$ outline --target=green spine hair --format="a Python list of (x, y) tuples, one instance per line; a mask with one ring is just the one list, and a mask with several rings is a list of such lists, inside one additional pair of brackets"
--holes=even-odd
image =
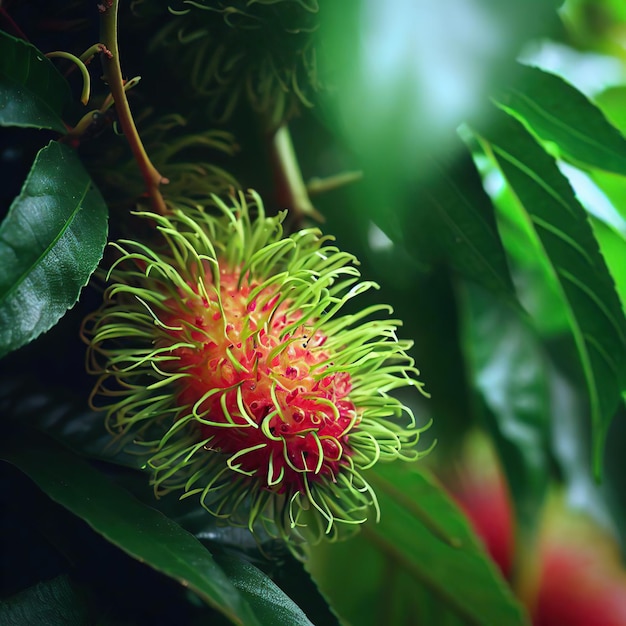
[(301, 230), (285, 238), (281, 225), (286, 214), (266, 218), (260, 198), (251, 191), (248, 197), (257, 214), (253, 219), (243, 192), (227, 203), (214, 196), (217, 211), (177, 210), (167, 217), (145, 212), (137, 214), (155, 223), (162, 242), (156, 247), (126, 239), (114, 244), (120, 255), (108, 271), (104, 305), (84, 322), (84, 335), (89, 343), (88, 369), (99, 377), (92, 396), (94, 405), (106, 411), (107, 428), (117, 437), (132, 436), (144, 449), (156, 494), (180, 490), (182, 498), (197, 495), (206, 510), (230, 523), (298, 541), (340, 537), (343, 531), (366, 520), (372, 507), (379, 517), (377, 498), (362, 473), (380, 461), (413, 460), (424, 454), (415, 450), (421, 433), (410, 410), (390, 393), (410, 385), (424, 393), (411, 357), (406, 354), (411, 342), (397, 340), (398, 320), (377, 318), (391, 309), (385, 305), (372, 305), (357, 313), (340, 314), (346, 303), (376, 284), (361, 279), (353, 257), (337, 249), (317, 228)]

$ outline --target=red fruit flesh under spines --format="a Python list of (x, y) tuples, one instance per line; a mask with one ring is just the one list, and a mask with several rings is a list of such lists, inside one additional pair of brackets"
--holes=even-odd
[[(205, 297), (195, 286), (196, 297), (181, 294), (181, 301), (173, 299), (168, 302), (169, 314), (160, 320), (170, 329), (164, 331), (163, 345), (189, 341), (194, 347), (174, 347), (171, 353), (178, 358), (167, 367), (171, 372), (184, 371), (189, 375), (181, 379), (178, 400), (181, 405), (195, 407), (198, 415), (211, 424), (199, 423), (199, 439), (208, 439), (207, 454), (216, 451), (230, 456), (246, 449), (233, 463), (240, 471), (254, 476), (264, 488), (280, 493), (290, 490), (304, 490), (304, 481), (333, 480), (350, 453), (347, 433), (358, 420), (357, 409), (348, 397), (352, 387), (350, 374), (343, 372), (323, 372), (329, 368), (332, 355), (324, 346), (327, 339), (320, 331), (312, 331), (315, 320), (306, 320), (300, 310), (291, 310), (289, 300), (280, 301), (281, 294), (274, 284), (258, 290), (259, 284), (243, 279), (239, 285), (239, 271), (221, 270), (219, 292), (207, 272)], [(286, 328), (293, 324), (294, 328), (283, 335)]]

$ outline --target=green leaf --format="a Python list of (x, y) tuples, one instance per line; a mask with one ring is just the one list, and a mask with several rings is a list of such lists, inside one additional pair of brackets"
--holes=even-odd
[(574, 337), (588, 389), (593, 429), (594, 470), (599, 474), (604, 439), (609, 425), (620, 399), (620, 393), (626, 383), (626, 326), (624, 316), (613, 282), (592, 231), (585, 212), (575, 196), (569, 184), (552, 159), (518, 121), (504, 113), (494, 112), (494, 120), (499, 124), (481, 133), (480, 142), (500, 169), (517, 199), (517, 211), (527, 226), (558, 284), (567, 310), (571, 331)]
[[(606, 90), (597, 96), (595, 100), (612, 124), (622, 132), (622, 134), (626, 133), (626, 86), (618, 86)], [(624, 221), (626, 219), (626, 177), (608, 172), (595, 170), (589, 173), (594, 181), (609, 199)]]
[(410, 465), (394, 463), (382, 467), (368, 477), (379, 498), (382, 515), (380, 523), (366, 525), (359, 536), (345, 543), (321, 544), (310, 549), (310, 571), (342, 619), (349, 623), (361, 626), (377, 626), (381, 624), (441, 624), (452, 618), (466, 625), (501, 625), (514, 626), (528, 623), (523, 610), (471, 531), (467, 520), (433, 480)]
[(536, 243), (532, 229), (528, 227), (524, 217), (519, 215), (517, 210), (518, 200), (495, 164), (482, 154), (475, 153), (474, 157), (480, 165), (483, 176), (490, 181), (492, 197), (498, 213), (498, 228), (507, 253), (515, 280), (515, 287), (518, 298), (524, 308), (533, 318), (537, 331), (543, 336), (552, 336), (569, 332), (569, 324), (567, 314), (560, 295), (560, 288), (556, 279), (552, 274), (549, 264), (542, 255), (540, 246)]
[(145, 449), (135, 443), (132, 437), (118, 438), (111, 435), (105, 427), (103, 413), (86, 408), (84, 398), (74, 397), (68, 389), (48, 388), (33, 388), (32, 381), (11, 377), (0, 373), (0, 419), (4, 417), (22, 427), (31, 428), (54, 439), (80, 456), (107, 462), (107, 474), (110, 479), (145, 504), (156, 509), (199, 539), (223, 546), (231, 547), (246, 555), (259, 556), (260, 545), (265, 552), (269, 541), (276, 541), (267, 536), (253, 536), (248, 529), (225, 525), (217, 518), (209, 513), (193, 499), (155, 498), (145, 467)]
[(65, 133), (66, 129), (61, 117), (64, 106), (70, 101), (71, 95), (68, 83), (49, 60), (31, 44), (0, 31), (0, 125), (43, 128)]
[(327, 600), (322, 594), (306, 569), (304, 563), (288, 552), (289, 548), (283, 546), (281, 554), (273, 559), (274, 568), (270, 572), (275, 582), (290, 598), (294, 600), (305, 613), (310, 621), (319, 626), (340, 626), (339, 618), (329, 605)]
[(616, 128), (609, 123), (603, 112), (574, 87), (560, 77), (537, 68), (521, 66), (515, 76), (519, 83), (515, 86), (509, 86), (496, 94), (495, 99), (498, 105), (521, 121), (542, 140), (555, 144), (560, 155), (575, 164), (626, 175), (626, 140)]
[(51, 580), (40, 583), (10, 598), (0, 601), (0, 623), (4, 626), (31, 626), (39, 624), (49, 626), (82, 626), (87, 623), (87, 613), (88, 609), (84, 601), (76, 592), (67, 576), (60, 576)]
[[(422, 3), (408, 2), (394, 4), (354, 0), (350, 2), (332, 2), (320, 15), (320, 27), (325, 53), (318, 58), (323, 72), (333, 76), (333, 89), (327, 91), (325, 109), (337, 131), (354, 151), (362, 156), (364, 169), (376, 178), (375, 184), (392, 191), (423, 172), (422, 166), (434, 155), (444, 154), (454, 140), (454, 130), (469, 114), (481, 114), (488, 105), (486, 97), (493, 83), (503, 74), (508, 74), (523, 43), (537, 36), (538, 31), (549, 32), (556, 19), (553, 2), (531, 0), (521, 3), (504, 0), (491, 0), (488, 5), (464, 3), (462, 16), (445, 4), (437, 2)], [(389, 198), (389, 207), (394, 206), (394, 198)]]
[(474, 381), (493, 417), (494, 440), (512, 492), (519, 530), (528, 538), (534, 531), (547, 490), (549, 477), (547, 446), (549, 435), (550, 400), (548, 363), (535, 331), (519, 312), (481, 289), (468, 285), (464, 291), (466, 308), (464, 328), (466, 355), (473, 371)]
[(313, 626), (302, 610), (263, 572), (250, 563), (236, 556), (223, 553), (215, 556), (216, 560), (233, 584), (243, 595), (261, 624), (270, 624), (274, 626)]
[(0, 410), (22, 426), (31, 427), (51, 437), (79, 455), (139, 470), (145, 464), (145, 458), (140, 454), (143, 450), (129, 437), (122, 440), (116, 439), (106, 430), (103, 413), (91, 410), (85, 405), (84, 398), (74, 397), (68, 389), (48, 388), (34, 389), (31, 380), (12, 379), (5, 376), (5, 380), (0, 383)]
[[(378, 246), (390, 257), (384, 269), (393, 276), (395, 271), (407, 281), (406, 274), (414, 267), (421, 270), (442, 264), (447, 265), (456, 273), (480, 284), (492, 291), (504, 294), (514, 301), (514, 293), (503, 246), (498, 233), (492, 202), (484, 190), (481, 178), (464, 144), (456, 137), (454, 142), (455, 156), (429, 159), (428, 170), (429, 176), (413, 187), (406, 197), (395, 199), (399, 206), (392, 211), (387, 203), (380, 200), (367, 180), (360, 188), (361, 196), (356, 199), (353, 222), (363, 221), (364, 212), (388, 239), (380, 245), (374, 241), (379, 233), (367, 232), (371, 247)], [(397, 272), (398, 263), (402, 265), (404, 272)]]
[(626, 237), (623, 233), (619, 232), (599, 219), (591, 218), (591, 221), (596, 238), (599, 242), (600, 248), (615, 281), (616, 289), (622, 305), (622, 309), (626, 309)]
[(594, 170), (589, 173), (592, 180), (605, 195), (615, 209), (622, 220), (626, 220), (626, 178), (622, 176), (597, 170)]
[(415, 252), (420, 253), (420, 249), (432, 249), (432, 257), (436, 260), (445, 260), (454, 271), (494, 292), (503, 294), (512, 299), (513, 289), (502, 243), (497, 230), (493, 205), (483, 188), (481, 178), (465, 148), (463, 155), (454, 159), (439, 160), (433, 167), (434, 176), (418, 189), (414, 208), (408, 216), (405, 231), (414, 243)]
[[(335, 194), (335, 198), (320, 198), (316, 206), (325, 214), (327, 231), (336, 235), (339, 246), (354, 253), (359, 260), (362, 274), (381, 284), (381, 292), (365, 293), (359, 306), (384, 302), (392, 306), (395, 316), (404, 321), (398, 337), (411, 339), (415, 344), (411, 352), (431, 397), (426, 401), (417, 393), (407, 400), (415, 412), (438, 416), (427, 436), (439, 439), (438, 446), (450, 449), (461, 441), (466, 430), (472, 426), (470, 395), (463, 356), (459, 344), (457, 310), (455, 287), (458, 278), (441, 262), (427, 271), (418, 271), (415, 257), (421, 254), (419, 241), (409, 248), (394, 242), (386, 247), (367, 246), (369, 240), (381, 234), (361, 215), (363, 205), (353, 203), (347, 189)], [(335, 206), (344, 206), (345, 210), (337, 211)], [(452, 387), (456, 393), (448, 393)]]
[(39, 152), (20, 194), (13, 202), (7, 216), (0, 227), (0, 356), (21, 347), (52, 327), (77, 300), (80, 292), (101, 259), (107, 236), (107, 207), (78, 158), (70, 148), (54, 141)]
[(594, 101), (600, 108), (614, 127), (615, 126), (623, 135), (626, 131), (626, 111), (624, 107), (626, 100), (626, 85), (621, 85), (608, 88), (594, 96)]
[(159, 512), (141, 503), (124, 490), (116, 486), (87, 463), (52, 441), (34, 433), (29, 433), (5, 438), (0, 445), (0, 458), (14, 465), (27, 475), (51, 498), (85, 521), (97, 532), (131, 556), (176, 580), (196, 593), (206, 602), (227, 616), (234, 624), (261, 625), (245, 600), (214, 560), (209, 552), (197, 539)]

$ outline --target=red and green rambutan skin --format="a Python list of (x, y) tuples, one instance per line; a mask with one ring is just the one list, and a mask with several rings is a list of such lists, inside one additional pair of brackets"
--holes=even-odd
[(351, 315), (337, 315), (347, 301), (375, 285), (361, 280), (352, 256), (338, 250), (316, 229), (301, 230), (285, 238), (281, 225), (284, 215), (265, 217), (260, 198), (251, 191), (250, 198), (259, 216), (252, 220), (243, 193), (228, 204), (215, 197), (220, 216), (206, 211), (177, 211), (168, 216), (141, 214), (155, 223), (162, 240), (156, 249), (128, 240), (115, 244), (121, 256), (109, 270), (104, 306), (85, 321), (89, 369), (99, 376), (93, 395), (93, 404), (107, 411), (107, 425), (114, 435), (130, 435), (145, 448), (156, 494), (181, 490), (183, 497), (198, 495), (203, 506), (220, 519), (287, 538), (313, 540), (325, 535), (331, 538), (366, 520), (372, 507), (379, 516), (375, 494), (361, 473), (379, 461), (416, 459), (420, 433), (409, 410), (389, 393), (411, 385), (424, 393), (407, 350), (411, 343), (397, 340), (398, 320), (373, 319), (390, 308), (380, 304)]

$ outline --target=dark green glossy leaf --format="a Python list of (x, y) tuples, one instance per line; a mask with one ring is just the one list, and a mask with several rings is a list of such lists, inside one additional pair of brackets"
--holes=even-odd
[(124, 490), (116, 486), (85, 462), (48, 439), (34, 433), (6, 438), (0, 445), (0, 458), (14, 465), (26, 474), (51, 498), (85, 521), (98, 533), (133, 557), (174, 579), (195, 592), (206, 602), (220, 611), (234, 623), (256, 626), (260, 623), (242, 596), (215, 562), (208, 550), (193, 536), (159, 512), (141, 503)]
[(619, 131), (609, 123), (603, 113), (579, 91), (560, 77), (536, 68), (520, 66), (516, 77), (519, 81), (518, 86), (510, 86), (495, 95), (495, 100), (500, 106), (528, 126), (540, 139), (555, 144), (560, 155), (576, 164), (626, 175), (626, 141)]
[(411, 465), (396, 463), (383, 467), (368, 476), (379, 498), (382, 514), (380, 524), (367, 524), (359, 536), (344, 543), (318, 545), (311, 549), (310, 571), (342, 619), (349, 623), (361, 626), (377, 626), (381, 624), (442, 624), (453, 618), (455, 623), (490, 626), (503, 624), (514, 626), (528, 623), (524, 612), (472, 533), (465, 518), (434, 481)]
[(56, 626), (82, 626), (87, 623), (87, 606), (74, 590), (67, 576), (60, 576), (51, 580), (40, 583), (10, 598), (0, 601), (0, 623), (4, 626), (31, 626), (35, 625)]
[(146, 460), (145, 449), (134, 443), (131, 436), (121, 440), (112, 437), (105, 427), (103, 413), (91, 410), (79, 399), (71, 396), (68, 391), (61, 392), (57, 389), (35, 389), (16, 378), (5, 377), (0, 371), (0, 419), (6, 418), (25, 427), (32, 428), (49, 436), (80, 455), (107, 462), (107, 473), (108, 477), (143, 503), (158, 510), (200, 540), (215, 545), (230, 547), (251, 558), (260, 556), (259, 545), (265, 553), (270, 553), (276, 545), (282, 554), (286, 549), (283, 543), (260, 534), (253, 536), (248, 529), (225, 525), (204, 509), (192, 497), (180, 501), (174, 497), (155, 499), (153, 489), (149, 482), (149, 472), (142, 470)]
[(270, 624), (274, 626), (313, 626), (301, 609), (263, 572), (250, 563), (236, 556), (227, 554), (220, 554), (215, 557), (218, 563), (234, 585), (243, 595), (253, 610), (256, 617), (261, 624)]
[(534, 532), (547, 489), (549, 477), (547, 451), (550, 412), (549, 375), (547, 361), (535, 332), (520, 313), (477, 287), (466, 286), (465, 337), (466, 355), (473, 371), (474, 381), (493, 417), (494, 440), (512, 492), (519, 530), (526, 534)]
[(143, 450), (128, 437), (122, 441), (114, 439), (105, 427), (103, 412), (94, 411), (85, 406), (83, 401), (71, 397), (67, 390), (61, 393), (57, 390), (36, 391), (23, 385), (6, 386), (0, 385), (0, 410), (4, 410), (6, 414), (23, 425), (35, 428), (58, 441), (80, 455), (139, 470), (145, 464), (145, 458), (138, 454)]
[[(321, 197), (317, 205), (326, 217), (326, 231), (336, 236), (339, 246), (352, 252), (358, 257), (363, 275), (378, 282), (382, 286), (380, 291), (363, 294), (360, 306), (383, 302), (392, 306), (395, 316), (403, 322), (399, 337), (413, 340), (415, 346), (411, 351), (431, 398), (425, 399), (415, 392), (404, 398), (423, 424), (427, 422), (430, 416), (437, 416), (426, 436), (438, 440), (438, 448), (452, 449), (461, 441), (466, 430), (472, 427), (471, 402), (463, 355), (459, 344), (457, 307), (455, 291), (457, 277), (443, 262), (427, 271), (418, 271), (415, 258), (421, 255), (420, 242), (414, 242), (410, 249), (397, 242), (385, 248), (371, 246), (372, 232), (379, 233), (369, 222), (358, 215), (365, 207), (352, 201), (349, 190), (341, 190), (332, 198)], [(336, 206), (343, 206), (346, 210), (337, 211)], [(453, 388), (455, 393), (448, 392)]]
[(493, 204), (483, 188), (481, 179), (469, 155), (465, 153), (454, 159), (441, 159), (433, 166), (434, 174), (432, 178), (419, 187), (416, 193), (415, 205), (407, 219), (404, 229), (414, 243), (413, 254), (420, 254), (431, 249), (431, 259), (447, 262), (454, 271), (494, 292), (512, 297), (513, 289), (504, 251), (496, 226)]
[(54, 141), (39, 152), (20, 194), (14, 201), (7, 216), (0, 227), (0, 356), (21, 347), (52, 327), (77, 300), (80, 292), (101, 259), (107, 236), (107, 207), (75, 153), (65, 146)]
[(304, 563), (288, 552), (288, 547), (283, 547), (283, 554), (273, 559), (274, 568), (269, 572), (275, 582), (304, 612), (310, 621), (317, 626), (339, 626), (340, 622), (338, 616), (329, 605), (328, 601), (323, 595), (306, 569)]
[(47, 58), (31, 44), (0, 31), (0, 125), (43, 128), (65, 133), (65, 128), (61, 116), (64, 106), (69, 102), (71, 95), (67, 82)]
[[(447, 265), (455, 272), (513, 300), (513, 288), (502, 243), (497, 230), (492, 202), (484, 190), (480, 176), (464, 144), (455, 137), (455, 157), (430, 159), (428, 164), (429, 176), (412, 185), (411, 191), (394, 199), (397, 204), (390, 210), (389, 200), (379, 198), (368, 180), (355, 189), (353, 224), (363, 221), (364, 216), (370, 217), (365, 222), (365, 235), (373, 251), (367, 256), (374, 257), (391, 284), (410, 286), (412, 274), (429, 270), (438, 265)], [(359, 226), (355, 225), (351, 228), (354, 233)]]
[[(550, 375), (550, 384), (554, 419), (551, 424), (552, 454), (558, 470), (559, 478), (565, 489), (568, 502), (575, 503), (575, 508), (596, 520), (601, 527), (614, 527), (622, 540), (626, 539), (625, 519), (621, 514), (619, 501), (626, 502), (626, 492), (620, 490), (616, 499), (611, 493), (613, 486), (622, 482), (623, 470), (623, 437), (620, 432), (624, 424), (624, 406), (620, 407), (610, 427), (603, 459), (603, 480), (599, 484), (589, 472), (592, 450), (589, 419), (586, 398), (586, 386), (580, 371), (572, 371), (571, 364), (576, 353), (571, 336), (563, 336), (546, 343), (552, 365)], [(615, 473), (615, 459), (620, 459), (618, 472)], [(551, 501), (548, 496), (548, 508)]]
[(499, 125), (482, 132), (481, 142), (486, 151), (491, 154), (517, 198), (517, 211), (526, 224), (557, 282), (568, 313), (571, 331), (574, 337), (588, 389), (593, 429), (595, 471), (599, 472), (604, 439), (609, 425), (620, 399), (620, 393), (626, 383), (626, 325), (623, 312), (611, 277), (599, 250), (585, 212), (575, 196), (568, 182), (558, 169), (554, 161), (541, 147), (519, 122), (504, 113), (493, 114)]

